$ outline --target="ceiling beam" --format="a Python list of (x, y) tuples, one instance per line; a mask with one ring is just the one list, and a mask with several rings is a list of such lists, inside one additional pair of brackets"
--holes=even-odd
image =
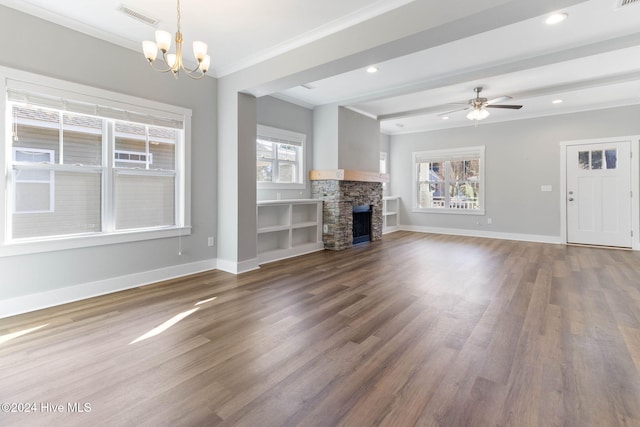
[(386, 89), (382, 91), (362, 95), (355, 98), (343, 99), (336, 102), (343, 104), (351, 105), (357, 108), (364, 109), (360, 104), (391, 98), (458, 84), (490, 78), (507, 74), (578, 59), (640, 45), (640, 31), (633, 34), (562, 50), (524, 59), (496, 64), (487, 67), (461, 71), (453, 74), (433, 78), (410, 84)]
[[(512, 98), (520, 100), (530, 98), (552, 95), (585, 89), (621, 83), (639, 81), (640, 79), (640, 71), (632, 71), (634, 72), (623, 73), (590, 79), (588, 79), (555, 85), (546, 86), (510, 94)], [(381, 121), (430, 114), (436, 114), (444, 112), (452, 108), (452, 104), (446, 103), (439, 105), (423, 108), (404, 111), (381, 115), (376, 116)]]

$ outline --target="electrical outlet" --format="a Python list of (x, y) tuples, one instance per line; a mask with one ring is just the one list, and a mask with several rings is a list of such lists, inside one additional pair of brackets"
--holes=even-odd
[(214, 238), (215, 237), (208, 237), (208, 246), (210, 247), (214, 246), (215, 243)]
[(327, 224), (326, 223), (323, 227), (323, 231), (324, 233), (328, 233), (330, 231), (328, 231), (329, 229)]
[(487, 224), (490, 225), (492, 224), (492, 218), (487, 218)]

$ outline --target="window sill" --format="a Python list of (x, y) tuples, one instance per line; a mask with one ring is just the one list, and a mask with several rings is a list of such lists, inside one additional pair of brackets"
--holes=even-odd
[(484, 209), (478, 210), (451, 209), (439, 208), (413, 208), (411, 212), (418, 213), (441, 214), (468, 215), (475, 215), (480, 216), (485, 215)]
[(0, 246), (0, 257), (14, 256), (47, 252), (89, 247), (124, 243), (190, 235), (191, 233), (191, 227), (174, 227), (170, 228), (162, 228), (150, 230), (123, 231), (106, 234), (87, 234), (36, 240), (22, 240), (10, 242)]

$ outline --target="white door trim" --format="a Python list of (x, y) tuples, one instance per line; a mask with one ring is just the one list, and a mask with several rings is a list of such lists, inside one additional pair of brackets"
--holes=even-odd
[(567, 184), (566, 155), (567, 147), (573, 145), (599, 144), (626, 141), (630, 141), (630, 146), (632, 159), (631, 166), (631, 182), (632, 200), (631, 225), (633, 234), (632, 241), (632, 250), (640, 250), (640, 143), (640, 135), (587, 139), (579, 140), (560, 141), (560, 190), (561, 242), (567, 244), (567, 211), (566, 200)]

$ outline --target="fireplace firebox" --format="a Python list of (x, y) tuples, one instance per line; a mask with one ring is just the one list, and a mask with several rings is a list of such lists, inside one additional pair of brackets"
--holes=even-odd
[(353, 206), (353, 224), (352, 228), (353, 238), (353, 245), (371, 241), (371, 222), (372, 210), (370, 205)]

